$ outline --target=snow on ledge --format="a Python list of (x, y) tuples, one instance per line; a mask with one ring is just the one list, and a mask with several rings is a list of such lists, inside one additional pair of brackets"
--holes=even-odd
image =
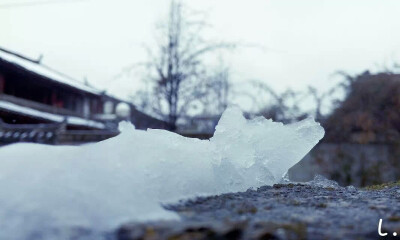
[(66, 119), (67, 124), (82, 126), (86, 126), (95, 128), (104, 129), (105, 125), (102, 123), (98, 122), (77, 117), (65, 116), (49, 113), (43, 112), (30, 108), (22, 106), (12, 103), (5, 101), (0, 100), (0, 109), (3, 109), (12, 112), (19, 113), (25, 115), (39, 118), (61, 123)]

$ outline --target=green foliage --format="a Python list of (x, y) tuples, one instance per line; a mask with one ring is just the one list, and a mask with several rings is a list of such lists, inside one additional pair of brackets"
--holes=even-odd
[(400, 179), (399, 181), (386, 183), (382, 184), (368, 186), (363, 189), (368, 190), (373, 190), (371, 191), (381, 190), (386, 188), (390, 188), (393, 187), (400, 186)]

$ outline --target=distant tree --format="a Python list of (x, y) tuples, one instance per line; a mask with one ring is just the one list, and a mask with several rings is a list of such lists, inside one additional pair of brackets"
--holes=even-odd
[(332, 113), (326, 120), (324, 124), (326, 131), (326, 135), (325, 139), (328, 141), (341, 142), (357, 142), (361, 143), (380, 142), (400, 142), (400, 136), (400, 75), (391, 73), (386, 73), (371, 74), (367, 71), (359, 75), (351, 76), (343, 73), (344, 79), (341, 85), (345, 91), (345, 95), (344, 100), (340, 101)]
[[(149, 57), (149, 61), (145, 63), (146, 69), (146, 79), (152, 83), (152, 87), (137, 93), (139, 97), (138, 107), (151, 108), (151, 112), (165, 119), (171, 127), (171, 130), (175, 130), (178, 118), (188, 114), (192, 109), (205, 108), (204, 104), (207, 104), (213, 96), (218, 98), (218, 101), (226, 101), (226, 96), (228, 88), (228, 72), (224, 70), (223, 71), (210, 73), (210, 68), (206, 63), (206, 58), (210, 53), (214, 53), (220, 49), (231, 49), (235, 45), (224, 43), (216, 43), (207, 41), (202, 37), (202, 33), (207, 25), (202, 16), (199, 18), (192, 15), (189, 18), (187, 10), (181, 2), (176, 0), (172, 0), (170, 6), (169, 14), (168, 18), (158, 29), (159, 36), (156, 51), (148, 47), (147, 50)], [(221, 109), (226, 106), (220, 106)]]

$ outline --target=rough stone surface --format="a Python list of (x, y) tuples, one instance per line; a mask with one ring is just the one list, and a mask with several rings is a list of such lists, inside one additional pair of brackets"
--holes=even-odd
[[(150, 239), (375, 239), (379, 238), (378, 233), (378, 219), (383, 218), (382, 232), (388, 233), (385, 239), (395, 239), (400, 238), (400, 186), (392, 185), (371, 190), (362, 190), (351, 187), (344, 188), (337, 186), (318, 186), (311, 184), (294, 184), (290, 183), (262, 187), (257, 190), (250, 190), (240, 193), (233, 193), (179, 202), (181, 203), (165, 207), (176, 212), (182, 217), (182, 221), (142, 223), (130, 223), (120, 227), (116, 232), (117, 240)], [(393, 237), (393, 232), (399, 233), (399, 237)]]

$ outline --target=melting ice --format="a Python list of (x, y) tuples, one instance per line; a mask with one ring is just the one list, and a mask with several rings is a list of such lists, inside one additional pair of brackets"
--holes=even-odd
[(187, 138), (162, 130), (153, 130), (141, 131), (126, 123), (121, 124), (121, 134), (111, 139), (98, 143), (79, 146), (49, 146), (34, 144), (18, 144), (0, 148), (0, 239), (26, 239), (40, 231), (47, 229), (82, 227), (98, 230), (112, 229), (125, 222), (134, 220), (141, 221), (160, 219), (178, 219), (177, 215), (163, 209), (160, 203), (167, 203), (190, 197), (240, 191), (277, 183), (290, 167), (302, 159), (324, 135), (324, 129), (310, 118), (297, 123), (286, 125), (262, 118), (246, 120), (238, 108), (228, 108), (221, 117), (214, 135), (209, 141)]

